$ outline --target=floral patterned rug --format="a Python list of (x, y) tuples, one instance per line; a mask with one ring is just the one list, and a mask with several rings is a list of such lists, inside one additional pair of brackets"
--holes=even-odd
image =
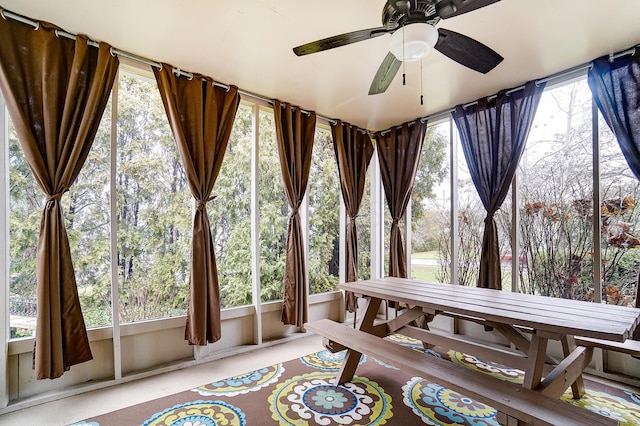
[[(418, 377), (412, 376), (373, 358), (363, 355), (353, 381), (340, 386), (334, 386), (332, 382), (344, 357), (344, 352), (334, 354), (326, 350), (283, 363), (270, 366), (217, 382), (205, 384), (185, 392), (141, 404), (77, 423), (72, 426), (139, 425), (203, 426), (214, 425), (382, 425), (498, 425), (493, 408)], [(567, 402), (618, 420), (622, 425), (640, 425), (640, 388), (634, 393), (585, 380), (586, 397), (573, 401), (570, 389), (561, 398)], [(397, 335), (391, 337), (402, 344), (498, 378), (521, 383), (523, 375), (522, 371), (482, 361), (475, 357), (452, 351), (424, 350), (418, 342)]]

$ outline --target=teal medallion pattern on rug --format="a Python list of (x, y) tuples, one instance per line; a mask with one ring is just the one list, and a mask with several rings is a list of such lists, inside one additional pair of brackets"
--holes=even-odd
[(207, 401), (199, 400), (178, 405), (153, 415), (150, 419), (144, 422), (142, 426), (246, 426), (245, 414), (239, 408), (221, 401)]
[(392, 334), (387, 337), (388, 339), (396, 342), (404, 346), (408, 347), (412, 349), (441, 359), (442, 357), (439, 353), (431, 349), (424, 348), (423, 342), (413, 338), (398, 334)]
[[(303, 364), (312, 368), (327, 371), (339, 371), (346, 356), (346, 350), (333, 353), (328, 350), (323, 350), (316, 353), (301, 357), (300, 360)], [(362, 353), (359, 365), (365, 362), (368, 357)]]
[(640, 393), (636, 393), (629, 391), (624, 391), (625, 394), (629, 396), (631, 400), (637, 404), (640, 404)]
[(352, 381), (340, 386), (332, 385), (332, 381), (335, 377), (335, 372), (314, 372), (308, 374), (296, 376), (277, 385), (268, 400), (273, 419), (281, 425), (294, 425), (298, 426), (319, 424), (323, 425), (336, 424), (363, 425), (384, 425), (392, 416), (392, 410), (391, 397), (376, 383), (364, 377), (355, 376)]
[(463, 425), (475, 425), (498, 426), (499, 424), (496, 418), (496, 409), (461, 395), (451, 390), (417, 377), (414, 377), (402, 387), (403, 393), (403, 401), (424, 423), (432, 425), (446, 425), (450, 424)]
[[(222, 380), (152, 401), (135, 405), (73, 424), (77, 426), (137, 425), (160, 426), (259, 425), (270, 424), (298, 426), (313, 425), (392, 425), (411, 426), (419, 424), (441, 425), (495, 426), (497, 422), (494, 408), (472, 399), (446, 388), (402, 371), (381, 367), (373, 357), (361, 360), (357, 375), (349, 382), (339, 386), (333, 384), (346, 352), (333, 353), (324, 350), (319, 352)], [(585, 397), (574, 401), (570, 387), (561, 398), (566, 402), (616, 420), (623, 426), (640, 425), (640, 394), (631, 390), (616, 389), (585, 378)], [(436, 347), (442, 358), (494, 377), (515, 382), (520, 381), (522, 376), (519, 370), (484, 362), (479, 358)], [(414, 347), (419, 351), (425, 351), (421, 344), (410, 338), (403, 338), (401, 344)], [(203, 400), (194, 401), (198, 396), (194, 392), (204, 395)]]
[(450, 350), (447, 354), (449, 355), (451, 361), (465, 367), (509, 382), (521, 384), (524, 378), (524, 371), (514, 368), (507, 367), (494, 363), (488, 363), (474, 356)]
[(273, 383), (277, 382), (285, 370), (282, 364), (277, 364), (240, 375), (231, 377), (222, 381), (214, 382), (192, 389), (193, 392), (196, 392), (203, 396), (233, 396), (243, 394), (250, 392), (257, 391)]
[[(619, 425), (640, 425), (640, 406), (629, 401), (606, 393), (587, 389), (585, 395), (578, 400), (574, 399), (570, 388), (560, 397), (564, 401), (607, 417), (615, 419)], [(631, 392), (625, 392), (627, 395)]]

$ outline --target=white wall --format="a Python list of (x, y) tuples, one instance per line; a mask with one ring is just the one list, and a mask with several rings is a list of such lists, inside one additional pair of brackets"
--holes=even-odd
[[(258, 349), (273, 342), (299, 333), (296, 327), (284, 325), (280, 322), (281, 302), (270, 302), (262, 306), (262, 345), (255, 344), (255, 310), (251, 305), (222, 311), (222, 339), (205, 347), (190, 346), (184, 339), (185, 316), (121, 325), (121, 338), (122, 379), (115, 380), (112, 330), (108, 327), (88, 331), (94, 360), (74, 366), (60, 378), (53, 380), (36, 380), (32, 366), (34, 338), (26, 338), (12, 341), (9, 345), (8, 366), (6, 378), (9, 401), (21, 400), (19, 407), (56, 398), (72, 393), (78, 393), (109, 385), (113, 385), (141, 377), (152, 375), (249, 350)], [(310, 320), (328, 318), (339, 321), (343, 313), (344, 305), (341, 291), (326, 294), (310, 296)], [(12, 405), (6, 411), (19, 408)]]

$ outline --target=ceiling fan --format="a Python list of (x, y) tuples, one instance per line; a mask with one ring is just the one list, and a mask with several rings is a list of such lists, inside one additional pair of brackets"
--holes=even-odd
[(403, 61), (409, 62), (421, 59), (433, 48), (458, 63), (481, 73), (487, 73), (497, 66), (503, 59), (498, 53), (480, 42), (462, 34), (447, 29), (436, 29), (435, 25), (442, 19), (448, 19), (495, 3), (501, 0), (387, 0), (382, 11), (382, 27), (364, 29), (330, 37), (305, 44), (294, 48), (294, 53), (299, 56), (315, 53), (366, 40), (386, 34), (391, 33), (390, 50), (377, 71), (369, 90), (369, 95), (384, 93), (397, 73)]

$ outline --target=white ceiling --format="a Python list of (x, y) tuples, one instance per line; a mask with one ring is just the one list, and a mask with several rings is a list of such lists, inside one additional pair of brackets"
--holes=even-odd
[(36, 19), (51, 22), (72, 33), (85, 33), (95, 40), (105, 41), (119, 49), (209, 76), (216, 80), (268, 98), (277, 98), (316, 112), (324, 117), (338, 118), (373, 131), (445, 110), (453, 106), (588, 62), (599, 56), (620, 51), (640, 43), (640, 0), (505, 0), (467, 14), (441, 21), (437, 26), (459, 32), (476, 39), (499, 53), (506, 59), (486, 76), (470, 70), (434, 51), (423, 61), (424, 106), (420, 105), (420, 62), (406, 64), (407, 86), (402, 86), (402, 69), (385, 94), (367, 96), (370, 83), (387, 50), (388, 35), (335, 49), (302, 57), (295, 56), (291, 48), (311, 41), (347, 32), (381, 26), (381, 12), (386, 0), (65, 0), (0, 0), (0, 7)]

